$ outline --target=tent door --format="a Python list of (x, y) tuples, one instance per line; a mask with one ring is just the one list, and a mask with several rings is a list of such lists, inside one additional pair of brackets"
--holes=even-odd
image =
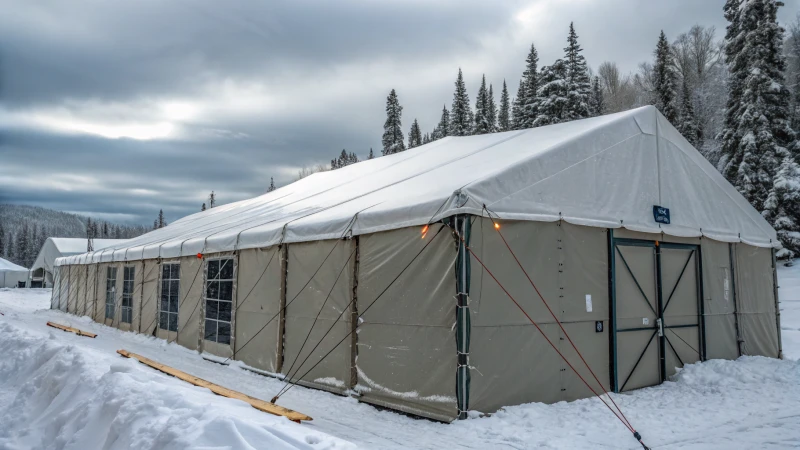
[(614, 290), (613, 295), (614, 333), (613, 360), (615, 392), (621, 392), (659, 384), (686, 364), (701, 360), (702, 345), (703, 339), (701, 291), (699, 247), (695, 245), (674, 244), (630, 239), (614, 239), (612, 245), (614, 256), (612, 273)]

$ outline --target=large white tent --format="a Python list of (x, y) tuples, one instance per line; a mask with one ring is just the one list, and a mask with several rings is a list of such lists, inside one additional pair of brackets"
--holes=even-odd
[[(68, 264), (182, 256), (238, 249), (264, 247), (276, 244), (336, 238), (348, 232), (357, 235), (424, 224), (460, 213), (484, 215), (483, 204), (503, 218), (538, 221), (563, 220), (573, 224), (659, 233), (684, 237), (705, 236), (725, 242), (742, 242), (761, 247), (779, 247), (775, 231), (747, 201), (704, 159), (654, 107), (648, 106), (630, 111), (544, 127), (461, 138), (448, 137), (389, 158), (378, 158), (329, 172), (318, 173), (256, 198), (218, 207), (180, 219), (169, 226), (104, 250), (65, 259)], [(671, 208), (671, 223), (667, 225), (653, 222), (653, 204)]]
[[(53, 269), (56, 259), (61, 257), (86, 253), (88, 246), (88, 240), (81, 238), (52, 238), (47, 238), (31, 268), (31, 283), (41, 287), (52, 287), (53, 283)], [(97, 250), (116, 245), (123, 244), (127, 240), (117, 239), (93, 239), (93, 248)]]
[(771, 226), (653, 106), (540, 128), (465, 137), (448, 137), (420, 147), (311, 176), (261, 196), (203, 211), (124, 243), (93, 252), (58, 258), (52, 307), (123, 329), (161, 337), (192, 349), (232, 358), (307, 386), (355, 396), (361, 401), (443, 421), (467, 417), (470, 410), (492, 413), (503, 406), (534, 401), (555, 402), (593, 395), (580, 379), (596, 380), (595, 389), (620, 392), (661, 383), (686, 364), (713, 358), (734, 359), (742, 355), (781, 356), (774, 253), (780, 245)]
[(25, 286), (28, 278), (28, 269), (10, 262), (10, 261), (0, 258), (0, 288), (20, 287), (21, 282), (23, 287)]

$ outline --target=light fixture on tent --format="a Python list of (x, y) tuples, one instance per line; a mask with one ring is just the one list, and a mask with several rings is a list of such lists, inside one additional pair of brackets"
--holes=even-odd
[(499, 223), (495, 222), (494, 223), (494, 228), (499, 230), (500, 228), (500, 227)]
[(421, 237), (423, 240), (426, 236), (427, 232), (429, 228), (428, 224), (427, 226), (426, 224), (421, 231)]
[(197, 257), (198, 259), (202, 259), (203, 258), (203, 254), (201, 253), (197, 253)]

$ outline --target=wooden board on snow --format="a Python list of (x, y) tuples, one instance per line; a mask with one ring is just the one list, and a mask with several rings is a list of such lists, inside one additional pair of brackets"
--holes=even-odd
[(216, 394), (230, 398), (241, 400), (248, 403), (255, 408), (261, 411), (275, 415), (286, 417), (291, 420), (297, 422), (314, 420), (310, 417), (303, 414), (247, 395), (215, 384), (191, 375), (177, 369), (159, 363), (137, 354), (121, 349), (116, 352), (123, 356), (135, 359), (142, 363), (162, 372), (197, 386), (207, 388)]
[(48, 321), (46, 325), (65, 331), (74, 333), (80, 336), (90, 337), (91, 338), (95, 338), (97, 335), (93, 333), (85, 331), (75, 328)]

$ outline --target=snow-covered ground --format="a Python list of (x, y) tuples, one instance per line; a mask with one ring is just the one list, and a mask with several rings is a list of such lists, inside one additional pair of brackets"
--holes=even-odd
[[(489, 417), (460, 421), (447, 425), (380, 410), (348, 398), (296, 386), (280, 399), (280, 404), (312, 416), (314, 421), (300, 424), (260, 412), (242, 402), (220, 397), (115, 354), (121, 347), (267, 401), (283, 386), (280, 381), (251, 373), (235, 365), (224, 366), (203, 360), (197, 353), (164, 341), (124, 332), (48, 309), (50, 290), (5, 290), (0, 290), (0, 364), (0, 449), (57, 448), (82, 449), (212, 448), (319, 449), (370, 448), (473, 448), (633, 449), (642, 448), (596, 398), (552, 405), (532, 404), (510, 407)], [(715, 360), (688, 366), (668, 383), (614, 397), (651, 448), (725, 449), (734, 448), (800, 448), (800, 266), (779, 269), (783, 341), (786, 360), (744, 356), (736, 361)], [(97, 340), (78, 336), (45, 326), (48, 319), (98, 333)]]

